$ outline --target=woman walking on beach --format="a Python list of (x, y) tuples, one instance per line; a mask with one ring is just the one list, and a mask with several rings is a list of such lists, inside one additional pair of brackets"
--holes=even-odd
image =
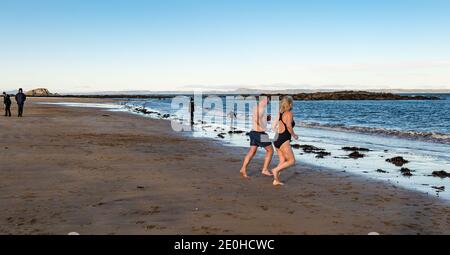
[(276, 119), (273, 123), (273, 129), (276, 130), (278, 136), (274, 144), (278, 154), (279, 158), (279, 163), (277, 167), (272, 170), (274, 176), (274, 180), (273, 185), (276, 186), (284, 185), (280, 180), (280, 173), (284, 170), (294, 165), (295, 163), (295, 157), (293, 153), (292, 148), (290, 143), (292, 139), (298, 140), (298, 136), (294, 133), (295, 122), (293, 118), (292, 110), (293, 106), (293, 97), (287, 96), (281, 100), (279, 113)]

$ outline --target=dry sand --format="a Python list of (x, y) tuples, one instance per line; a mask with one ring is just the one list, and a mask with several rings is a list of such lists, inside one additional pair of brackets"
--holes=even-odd
[[(254, 177), (248, 181), (239, 178), (239, 170), (244, 149), (224, 147), (216, 142), (191, 138), (172, 132), (168, 121), (154, 120), (131, 114), (105, 111), (99, 109), (77, 108), (31, 104), (37, 101), (69, 101), (69, 99), (30, 99), (26, 106), (24, 118), (0, 118), (0, 234), (66, 234), (73, 231), (83, 234), (365, 234), (374, 231), (384, 234), (450, 234), (450, 203), (437, 198), (395, 187), (387, 183), (371, 181), (344, 173), (307, 166), (300, 163), (282, 176), (288, 185), (279, 189), (272, 187), (270, 178), (258, 176), (263, 159), (256, 159), (249, 173)], [(91, 102), (96, 100), (72, 99), (71, 101)]]

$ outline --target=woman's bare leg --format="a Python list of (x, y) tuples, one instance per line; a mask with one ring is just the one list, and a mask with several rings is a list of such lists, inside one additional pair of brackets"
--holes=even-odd
[(257, 146), (251, 146), (245, 158), (244, 159), (243, 165), (240, 171), (241, 175), (245, 178), (249, 178), (249, 176), (247, 174), (247, 168), (249, 164), (255, 155), (257, 151)]
[(282, 145), (280, 149), (281, 153), (285, 160), (282, 162), (274, 169), (272, 171), (274, 175), (274, 180), (273, 185), (276, 186), (284, 185), (280, 180), (280, 173), (284, 170), (294, 165), (295, 165), (295, 157), (293, 153), (292, 148), (289, 142), (287, 142)]
[(282, 149), (277, 149), (277, 153), (279, 157), (279, 162), (277, 166), (279, 166), (285, 162), (286, 160), (281, 150)]
[(281, 149), (277, 149), (277, 153), (279, 157), (279, 162), (277, 166), (273, 170), (272, 168), (273, 177), (274, 175), (274, 180), (273, 184), (274, 186), (278, 186), (285, 185), (279, 180), (280, 174), (280, 170), (279, 170), (286, 162), (287, 161), (285, 155), (284, 157), (284, 153)]

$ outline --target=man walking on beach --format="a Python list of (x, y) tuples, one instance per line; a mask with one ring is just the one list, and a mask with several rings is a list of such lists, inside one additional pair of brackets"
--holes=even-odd
[(9, 116), (10, 118), (11, 116), (11, 112), (10, 108), (12, 103), (9, 95), (5, 92), (3, 92), (4, 101), (5, 109), (5, 117)]
[(266, 154), (264, 164), (262, 171), (262, 174), (266, 176), (273, 176), (269, 170), (269, 166), (271, 162), (274, 152), (271, 141), (267, 133), (266, 134), (268, 117), (266, 113), (266, 108), (270, 100), (268, 96), (262, 96), (259, 98), (259, 102), (252, 112), (252, 130), (249, 134), (250, 138), (250, 148), (244, 160), (243, 165), (240, 171), (241, 175), (245, 178), (249, 178), (247, 172), (247, 168), (257, 151), (258, 147), (262, 147), (266, 150)]
[(23, 92), (22, 88), (20, 88), (18, 94), (16, 94), (15, 99), (18, 105), (18, 117), (22, 117), (23, 113), (23, 110), (26, 99), (26, 95)]

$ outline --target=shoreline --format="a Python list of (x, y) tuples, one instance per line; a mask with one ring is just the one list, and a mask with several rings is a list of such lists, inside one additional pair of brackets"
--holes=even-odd
[[(24, 119), (0, 120), (1, 125), (11, 128), (1, 136), (8, 148), (0, 157), (6, 169), (2, 171), (0, 233), (31, 234), (44, 234), (49, 233), (64, 234), (74, 231), (84, 234), (364, 234), (375, 231), (384, 234), (450, 234), (450, 204), (430, 196), (351, 174), (298, 164), (295, 168), (287, 171), (281, 178), (288, 179), (287, 186), (281, 189), (273, 188), (270, 179), (257, 176), (258, 168), (262, 163), (260, 155), (251, 166), (252, 181), (241, 181), (238, 171), (245, 149), (228, 148), (208, 139), (200, 139), (174, 133), (169, 127), (168, 122), (120, 112), (107, 112), (102, 109), (65, 107), (27, 104)], [(69, 99), (76, 102), (95, 101), (83, 99)], [(32, 98), (33, 102), (41, 100)]]
[[(345, 126), (337, 124), (329, 124), (314, 122), (300, 122), (299, 125), (303, 128), (319, 129), (324, 130), (340, 132), (344, 132), (352, 134), (371, 135), (387, 138), (405, 139), (410, 141), (430, 143), (439, 144), (450, 145), (450, 134), (408, 130), (401, 130), (385, 128), (358, 126)], [(71, 96), (69, 97), (34, 97), (35, 99), (40, 100), (44, 99), (57, 100), (57, 101), (62, 100), (66, 103), (66, 100), (77, 100), (81, 99), (90, 100), (105, 100), (100, 103), (102, 104), (109, 102), (114, 103), (122, 101), (125, 99), (159, 99), (158, 97), (138, 98), (130, 98), (124, 97), (119, 98), (113, 97), (109, 98), (85, 97), (75, 97)], [(135, 112), (130, 110), (129, 112), (144, 115), (142, 112)], [(80, 108), (84, 106), (76, 106)]]

